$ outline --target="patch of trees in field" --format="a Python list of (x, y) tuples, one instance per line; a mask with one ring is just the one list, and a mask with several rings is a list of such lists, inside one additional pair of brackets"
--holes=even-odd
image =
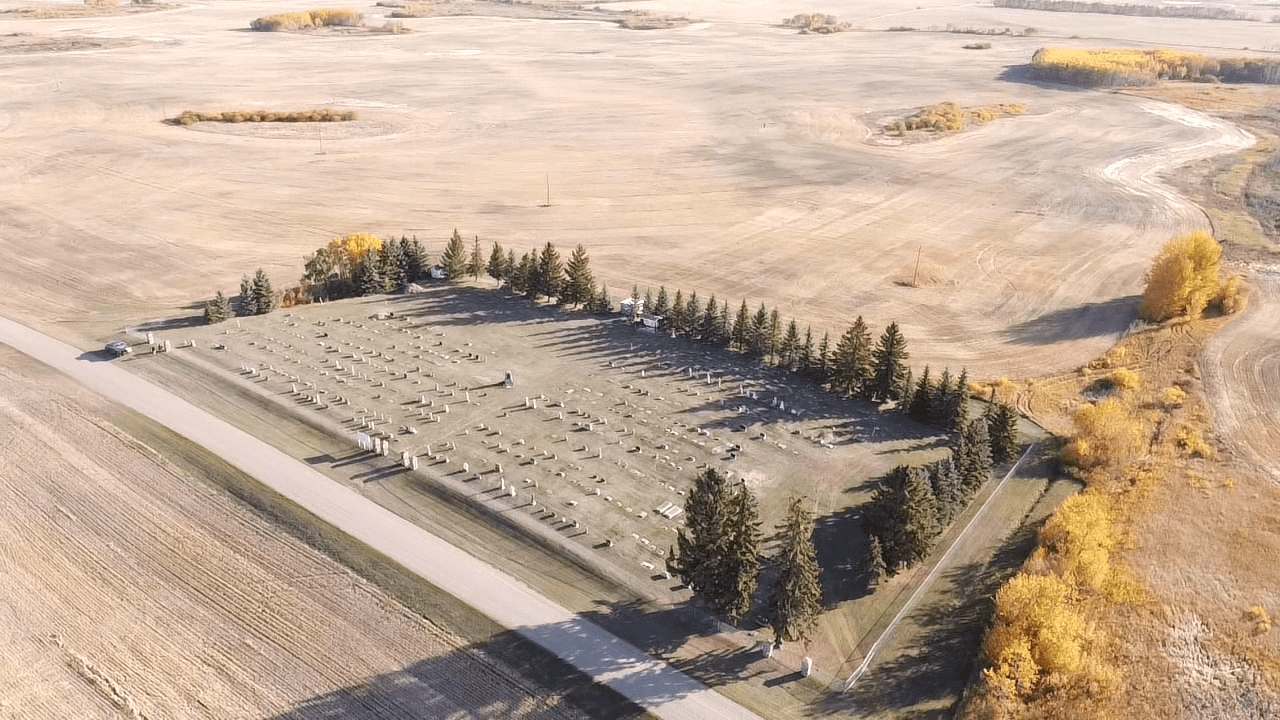
[(908, 131), (925, 130), (940, 132), (958, 132), (964, 129), (967, 124), (989, 122), (1000, 117), (1022, 115), (1027, 108), (1021, 103), (1001, 104), (970, 108), (963, 108), (950, 101), (924, 107), (915, 113), (897, 120), (887, 125), (885, 129), (894, 131), (901, 135)]
[(993, 5), (997, 7), (1054, 12), (1106, 14), (1115, 15), (1149, 17), (1253, 21), (1258, 19), (1233, 8), (1196, 5), (1135, 4), (1119, 4), (1100, 2), (1084, 2), (1077, 0), (993, 0)]
[(167, 122), (177, 125), (187, 126), (202, 122), (220, 122), (231, 123), (254, 122), (345, 122), (357, 120), (356, 111), (340, 111), (324, 108), (316, 110), (294, 111), (285, 112), (260, 110), (242, 110), (208, 113), (186, 110)]
[(836, 16), (819, 13), (796, 14), (782, 23), (787, 27), (798, 28), (801, 34), (830, 34), (850, 30), (851, 24), (847, 22), (840, 22)]
[(354, 10), (338, 8), (323, 8), (305, 11), (275, 14), (258, 18), (250, 22), (250, 28), (255, 31), (271, 32), (304, 30), (318, 27), (337, 26), (346, 26), (355, 27), (361, 24), (363, 16)]
[(1177, 317), (1197, 318), (1209, 307), (1213, 305), (1228, 315), (1240, 309), (1240, 277), (1234, 276), (1224, 281), (1220, 279), (1221, 261), (1221, 247), (1214, 238), (1204, 231), (1196, 231), (1190, 234), (1172, 239), (1161, 248), (1146, 275), (1146, 286), (1139, 309), (1140, 316), (1145, 320), (1158, 322)]
[(240, 284), (240, 293), (234, 304), (222, 291), (218, 291), (213, 299), (205, 303), (204, 318), (209, 325), (222, 322), (235, 316), (260, 315), (270, 313), (279, 306), (279, 299), (270, 280), (264, 270), (259, 268), (252, 278), (244, 275)]
[(1199, 54), (1163, 49), (1148, 50), (1118, 49), (1084, 50), (1080, 49), (1047, 47), (1037, 50), (1031, 61), (1031, 75), (1038, 79), (1090, 87), (1150, 85), (1160, 80), (1218, 81), (1236, 83), (1280, 84), (1280, 60), (1254, 58), (1211, 58)]

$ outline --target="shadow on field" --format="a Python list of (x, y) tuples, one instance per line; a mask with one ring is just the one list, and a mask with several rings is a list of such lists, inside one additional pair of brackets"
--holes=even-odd
[(861, 598), (869, 593), (868, 580), (862, 560), (866, 553), (867, 540), (861, 526), (863, 506), (858, 505), (844, 508), (831, 514), (816, 518), (813, 537), (818, 563), (822, 570), (821, 582), (825, 607), (831, 608), (850, 600)]
[(861, 717), (889, 713), (917, 718), (951, 718), (961, 694), (969, 681), (980, 652), (981, 641), (992, 615), (994, 593), (1024, 562), (1035, 545), (1040, 524), (1029, 524), (1021, 527), (1001, 544), (989, 562), (960, 565), (939, 577), (939, 587), (950, 587), (951, 600), (927, 603), (908, 616), (907, 621), (922, 628), (911, 644), (892, 656), (880, 655), (868, 671), (848, 693), (832, 692), (812, 709), (821, 713), (846, 713)]
[(1137, 318), (1138, 296), (1129, 296), (1098, 303), (1092, 303), (1051, 312), (1008, 328), (1004, 333), (1013, 343), (1023, 345), (1045, 345), (1061, 341), (1123, 334)]
[[(361, 682), (304, 700), (290, 710), (272, 717), (282, 720), (316, 720), (338, 718), (409, 717), (555, 718), (561, 716), (555, 707), (564, 706), (590, 717), (644, 718), (644, 710), (615, 691), (597, 683), (562, 660), (513, 631), (504, 631), (487, 639)], [(681, 689), (656, 686), (645, 690), (656, 699), (679, 695)], [(519, 674), (515, 677), (503, 668), (494, 668), (488, 661), (496, 660)], [(643, 687), (644, 672), (638, 674), (639, 687)], [(537, 687), (525, 686), (530, 681)]]
[(1073, 92), (1087, 92), (1091, 90), (1085, 87), (1051, 82), (1037, 79), (1033, 77), (1031, 64), (1008, 65), (997, 78), (1001, 81), (1031, 85), (1043, 89)]

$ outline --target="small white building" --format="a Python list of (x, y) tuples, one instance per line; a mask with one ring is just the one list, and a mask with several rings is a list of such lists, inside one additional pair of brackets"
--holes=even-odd
[(447, 280), (447, 273), (442, 265), (434, 265), (429, 270), (429, 276), (434, 280)]
[(631, 316), (633, 317), (643, 313), (644, 301), (641, 299), (637, 300), (629, 297), (621, 301), (619, 310), (620, 314)]
[(645, 313), (641, 315), (642, 329), (649, 332), (657, 332), (663, 320), (662, 316)]

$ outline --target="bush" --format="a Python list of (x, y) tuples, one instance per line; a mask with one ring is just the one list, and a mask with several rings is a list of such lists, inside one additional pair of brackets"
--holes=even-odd
[(1142, 386), (1142, 377), (1136, 372), (1127, 368), (1117, 368), (1103, 378), (1115, 388), (1123, 391), (1136, 389)]
[(1125, 462), (1135, 457), (1142, 448), (1144, 441), (1144, 435), (1141, 422), (1133, 417), (1128, 407), (1120, 399), (1108, 398), (1091, 405), (1086, 405), (1077, 412), (1073, 421), (1076, 428), (1076, 436), (1063, 448), (1063, 460), (1069, 464), (1084, 469), (1091, 469)]
[(288, 112), (262, 111), (227, 111), (215, 113), (202, 113), (188, 110), (181, 113), (170, 122), (177, 125), (188, 126), (200, 122), (226, 122), (230, 123), (253, 122), (338, 122), (355, 121), (358, 117), (355, 111), (338, 111), (326, 109)]
[(802, 32), (826, 34), (848, 30), (851, 24), (845, 22), (840, 22), (836, 16), (817, 13), (810, 14), (798, 14), (783, 22), (784, 26), (799, 28)]
[(1258, 605), (1253, 605), (1244, 614), (1244, 619), (1254, 625), (1254, 634), (1266, 634), (1271, 630), (1272, 624), (1269, 615), (1264, 608)]
[(1025, 112), (1025, 105), (1019, 103), (1013, 104), (1003, 104), (973, 108), (962, 108), (952, 102), (942, 102), (923, 108), (914, 114), (900, 119), (887, 126), (900, 134), (904, 131), (917, 130), (929, 130), (939, 132), (957, 132), (964, 129), (968, 122), (984, 123), (1003, 116), (1016, 116)]
[(255, 19), (249, 24), (252, 30), (265, 32), (306, 30), (314, 27), (335, 26), (359, 26), (364, 17), (352, 9), (324, 8), (307, 11), (276, 14)]
[(1162, 247), (1146, 276), (1147, 285), (1138, 312), (1143, 319), (1158, 322), (1177, 316), (1199, 317), (1212, 299), (1222, 296), (1219, 278), (1221, 251), (1220, 245), (1204, 231), (1196, 232), (1171, 240)]

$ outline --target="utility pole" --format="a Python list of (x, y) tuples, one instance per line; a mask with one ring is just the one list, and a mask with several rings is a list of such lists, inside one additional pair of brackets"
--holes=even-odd
[(551, 203), (550, 204), (549, 181), (549, 173), (545, 173), (546, 185), (546, 202), (544, 207), (550, 207)]
[(922, 244), (918, 249), (917, 260), (915, 267), (912, 283), (911, 282), (912, 287), (918, 287), (918, 276), (919, 270), (922, 251)]

